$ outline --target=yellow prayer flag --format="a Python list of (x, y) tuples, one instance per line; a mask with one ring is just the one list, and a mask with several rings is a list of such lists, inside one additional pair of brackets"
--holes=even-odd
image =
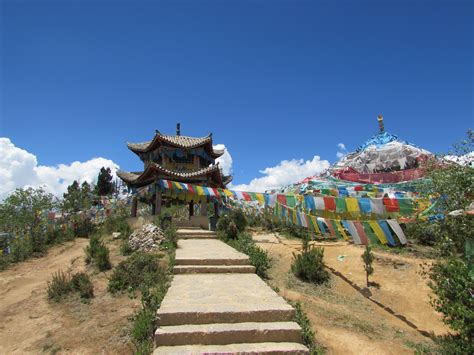
[(196, 186), (196, 190), (198, 191), (196, 191), (199, 196), (204, 196), (205, 194), (203, 188), (200, 186)]
[(350, 240), (341, 224), (341, 221), (339, 220), (335, 220), (335, 223), (339, 231), (345, 240)]
[(379, 225), (376, 221), (368, 221), (368, 222), (370, 226), (374, 231), (376, 235), (382, 244), (387, 244), (387, 240), (383, 231)]
[(265, 200), (263, 194), (261, 193), (257, 193), (255, 194), (257, 199), (259, 203), (263, 205), (265, 204)]
[(310, 217), (314, 230), (316, 234), (322, 234), (317, 223), (316, 217), (311, 215), (308, 217)]
[(346, 199), (345, 200), (348, 212), (353, 213), (359, 212), (360, 210), (359, 211), (358, 199), (354, 197), (346, 197)]
[(233, 197), (233, 193), (231, 191), (227, 189), (223, 189), (225, 195), (229, 197)]

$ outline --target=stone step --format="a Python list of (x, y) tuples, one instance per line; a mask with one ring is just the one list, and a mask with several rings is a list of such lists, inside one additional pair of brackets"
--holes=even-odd
[(222, 345), (195, 345), (173, 346), (165, 346), (155, 349), (153, 355), (180, 355), (184, 354), (191, 355), (197, 355), (204, 354), (209, 355), (214, 354), (225, 355), (230, 354), (251, 355), (304, 355), (309, 354), (308, 348), (303, 345), (298, 343), (276, 342), (270, 342), (266, 343), (246, 343)]
[(284, 322), (291, 321), (295, 310), (282, 298), (277, 294), (262, 280), (255, 274), (229, 274), (187, 274), (175, 275), (170, 287), (157, 312), (158, 324), (162, 326), (193, 324), (226, 323), (261, 322)]
[(255, 267), (251, 265), (176, 265), (173, 269), (173, 274), (182, 274), (205, 273), (255, 273)]
[(248, 265), (249, 261), (248, 256), (237, 251), (233, 248), (219, 240), (209, 239), (180, 239), (178, 242), (178, 246), (175, 257), (175, 265)]
[(156, 346), (165, 346), (188, 345), (198, 344), (205, 345), (221, 345), (253, 342), (253, 343), (276, 342), (290, 342), (301, 343), (301, 328), (296, 322), (273, 322), (269, 323), (263, 322), (248, 322), (246, 323), (229, 323), (213, 324), (193, 325), (165, 326), (157, 329), (155, 333), (155, 342)]
[(201, 233), (193, 234), (188, 233), (186, 234), (178, 234), (178, 239), (217, 239), (217, 235), (213, 234), (205, 234)]

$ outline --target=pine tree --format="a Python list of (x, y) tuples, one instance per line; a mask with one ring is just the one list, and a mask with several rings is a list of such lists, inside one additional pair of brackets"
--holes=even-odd
[(364, 268), (366, 273), (366, 277), (367, 287), (369, 287), (369, 276), (373, 274), (374, 270), (372, 264), (374, 260), (374, 255), (371, 250), (371, 246), (367, 245), (365, 251), (362, 256), (361, 256), (364, 263)]
[(102, 167), (99, 173), (98, 177), (97, 186), (96, 185), (98, 195), (101, 196), (109, 195), (113, 193), (114, 191), (114, 186), (112, 182), (112, 178), (111, 169), (109, 168)]
[(67, 193), (63, 194), (64, 201), (63, 202), (63, 207), (66, 211), (75, 212), (81, 210), (82, 206), (82, 195), (81, 190), (79, 186), (79, 184), (75, 179), (72, 184), (67, 187)]

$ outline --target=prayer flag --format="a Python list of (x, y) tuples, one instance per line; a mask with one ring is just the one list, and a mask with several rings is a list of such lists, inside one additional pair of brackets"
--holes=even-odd
[(384, 204), (387, 211), (388, 212), (399, 212), (399, 208), (398, 203), (396, 198), (383, 198)]
[(338, 213), (342, 213), (347, 212), (346, 202), (344, 197), (337, 197), (335, 198), (336, 206), (336, 212)]
[(359, 221), (353, 221), (354, 226), (356, 229), (362, 244), (364, 245), (368, 245), (369, 244), (369, 240), (365, 232), (363, 227)]
[(386, 221), (384, 220), (383, 220), (378, 221), (378, 222), (385, 235), (389, 245), (392, 246), (396, 246), (396, 244), (392, 236), (392, 234), (390, 230)]
[(347, 197), (346, 199), (346, 203), (348, 212), (353, 213), (358, 213), (359, 211), (358, 199), (353, 197)]
[(407, 240), (405, 235), (399, 224), (396, 220), (387, 220), (387, 222), (390, 226), (394, 232), (397, 236), (401, 244), (403, 245), (407, 244)]
[(387, 244), (388, 241), (387, 240), (385, 234), (380, 226), (377, 222), (378, 221), (368, 221), (368, 222), (370, 226), (373, 230), (377, 237), (380, 241), (383, 244)]
[(334, 197), (324, 197), (324, 199), (325, 209), (329, 211), (335, 211), (336, 209), (335, 201)]

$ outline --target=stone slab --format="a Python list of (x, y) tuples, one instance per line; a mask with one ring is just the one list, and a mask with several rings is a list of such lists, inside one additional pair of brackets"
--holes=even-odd
[(238, 343), (277, 342), (292, 342), (301, 343), (300, 326), (294, 322), (248, 322), (244, 323), (228, 323), (193, 325), (167, 326), (158, 328), (155, 333), (155, 342), (156, 346), (169, 346), (198, 344), (205, 345), (222, 345)]
[(202, 345), (168, 346), (156, 348), (153, 354), (156, 355), (199, 355), (204, 354), (209, 355), (214, 354), (225, 355), (229, 354), (252, 355), (304, 355), (309, 354), (309, 350), (304, 345), (296, 343), (276, 342), (271, 342), (267, 343), (250, 343), (221, 345)]
[(201, 239), (180, 239), (178, 242), (178, 247), (176, 251), (175, 261), (175, 265), (244, 265), (248, 264), (248, 256), (237, 251), (233, 248), (219, 240), (209, 239), (199, 240)]
[(204, 273), (255, 273), (255, 267), (251, 265), (175, 265), (173, 269), (173, 274), (181, 274)]
[(157, 313), (159, 326), (172, 325), (218, 323), (267, 322), (291, 321), (294, 314), (294, 309), (255, 274), (185, 274), (181, 275), (175, 275), (161, 306)]

